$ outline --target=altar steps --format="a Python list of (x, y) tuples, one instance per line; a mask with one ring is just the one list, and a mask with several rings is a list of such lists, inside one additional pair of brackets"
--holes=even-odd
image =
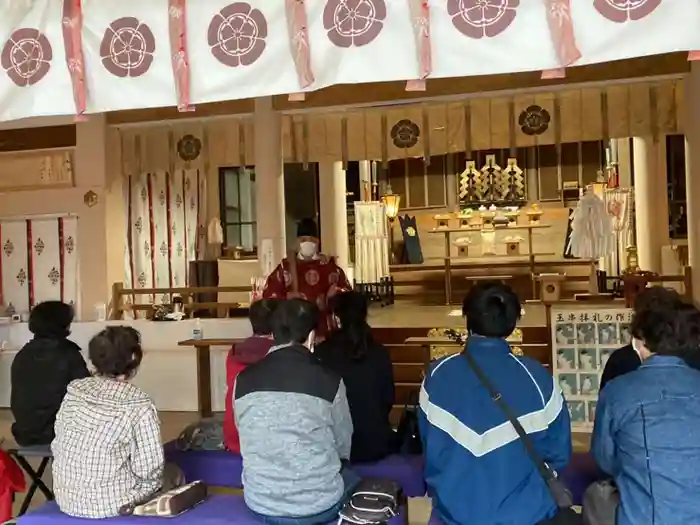
[[(405, 343), (406, 339), (413, 337), (427, 337), (430, 328), (410, 326), (372, 328), (375, 340), (387, 346), (393, 364), (395, 387), (395, 404), (392, 410), (391, 417), (392, 424), (397, 425), (406, 405), (416, 403), (422, 380), (430, 358), (428, 348), (418, 345)], [(523, 335), (523, 343), (546, 343), (545, 347), (526, 347), (525, 352), (531, 357), (538, 360), (547, 366), (551, 366), (551, 357), (550, 340), (547, 327), (526, 326), (521, 328)], [(433, 328), (443, 328), (437, 326)]]

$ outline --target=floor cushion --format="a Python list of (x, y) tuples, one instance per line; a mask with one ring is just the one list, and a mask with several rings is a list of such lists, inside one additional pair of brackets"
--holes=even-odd
[[(201, 480), (209, 485), (236, 488), (242, 488), (242, 456), (225, 451), (182, 451), (177, 449), (174, 442), (170, 442), (165, 445), (165, 455), (166, 461), (172, 461), (180, 467), (184, 473), (188, 482)], [(423, 458), (419, 456), (405, 456), (393, 455), (377, 462), (351, 465), (353, 469), (362, 477), (379, 477), (391, 479), (399, 483), (408, 497), (419, 497), (425, 494), (426, 489), (423, 473)]]
[[(174, 518), (160, 518), (135, 516), (107, 518), (100, 520), (77, 518), (70, 517), (61, 512), (55, 502), (49, 502), (17, 519), (18, 525), (65, 525), (105, 523), (116, 525), (154, 525), (160, 523), (170, 525), (182, 525), (186, 524), (209, 525), (227, 524), (246, 525), (259, 525), (264, 522), (247, 509), (243, 496), (231, 495), (212, 495), (195, 508)], [(401, 513), (390, 521), (390, 525), (403, 525), (405, 521), (405, 508)], [(331, 523), (336, 524), (337, 519)]]

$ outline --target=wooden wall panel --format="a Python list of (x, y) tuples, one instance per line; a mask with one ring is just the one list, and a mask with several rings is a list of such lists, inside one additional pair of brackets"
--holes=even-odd
[(629, 86), (630, 100), (630, 136), (652, 136), (652, 131), (650, 105), (650, 99), (649, 86), (646, 84), (634, 84)]
[(430, 105), (425, 108), (428, 113), (428, 119), (430, 123), (430, 132), (431, 136), (430, 151), (430, 155), (445, 155), (449, 150), (448, 146), (447, 113), (447, 105), (441, 104), (439, 105)]
[(0, 152), (9, 152), (26, 151), (46, 149), (76, 147), (76, 127), (74, 123), (69, 125), (28, 128), (22, 128), (6, 130), (0, 130)]
[(284, 162), (295, 162), (294, 142), (292, 138), (292, 127), (293, 123), (292, 121), (293, 117), (289, 115), (285, 115), (282, 119), (281, 126), (281, 132), (282, 150)]
[(491, 148), (491, 105), (489, 99), (480, 98), (475, 99), (470, 102), (471, 121), (470, 134), (472, 150), (487, 150)]
[(560, 128), (561, 142), (576, 142), (580, 140), (583, 125), (581, 119), (581, 92), (577, 90), (563, 92), (558, 94), (560, 105), (561, 116), (564, 116), (559, 123)]
[(684, 115), (685, 107), (685, 83), (681, 81), (677, 81), (675, 84), (675, 97), (676, 113), (677, 133), (681, 134), (684, 133), (685, 125), (684, 126), (685, 113)]
[(367, 150), (366, 145), (367, 139), (365, 129), (365, 114), (368, 112), (359, 111), (355, 112), (349, 112), (346, 114), (347, 120), (347, 137), (348, 143), (347, 150), (349, 159), (354, 160), (367, 159)]
[[(448, 152), (453, 152), (453, 153), (465, 151), (466, 138), (465, 125), (465, 104), (470, 107), (472, 102), (454, 103), (447, 105), (447, 127), (446, 131)], [(471, 129), (469, 134), (471, 136)]]
[(509, 148), (511, 145), (511, 117), (510, 110), (511, 98), (498, 98), (490, 100), (489, 115), (489, 129), (490, 133), (489, 148)]
[(367, 111), (365, 117), (366, 152), (368, 159), (375, 160), (382, 160), (382, 143), (383, 139), (382, 132), (382, 122), (381, 113), (378, 111)]
[(331, 114), (326, 117), (326, 157), (329, 159), (342, 160), (343, 156), (342, 135), (342, 115), (338, 114)]
[(677, 133), (676, 105), (675, 94), (676, 82), (666, 82), (656, 86), (656, 97), (657, 103), (655, 116), (658, 128), (659, 135), (669, 135)]
[(242, 135), (239, 143), (244, 151), (245, 165), (255, 166), (255, 131), (253, 119), (239, 119), (239, 135)]
[[(603, 125), (601, 99), (600, 89), (597, 88), (581, 89), (581, 108), (580, 106), (581, 115), (580, 120), (582, 125), (580, 134), (576, 141), (589, 140), (600, 140), (603, 136)], [(568, 118), (568, 114), (562, 111), (562, 120)]]
[(629, 90), (627, 85), (617, 85), (606, 88), (608, 100), (608, 121), (609, 133), (611, 137), (628, 137), (630, 125), (629, 120)]
[(324, 115), (316, 114), (308, 116), (309, 138), (309, 156), (311, 162), (317, 162), (325, 157), (327, 150), (327, 143), (326, 120)]

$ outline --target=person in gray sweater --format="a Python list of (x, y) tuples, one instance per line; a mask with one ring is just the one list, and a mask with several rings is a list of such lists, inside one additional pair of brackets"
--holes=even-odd
[(316, 304), (300, 299), (292, 299), (279, 304), (272, 317), (274, 345), (264, 359), (245, 369), (237, 378), (234, 390), (234, 409), (243, 460), (243, 478), (245, 501), (250, 510), (264, 518), (265, 523), (275, 525), (311, 525), (324, 524), (337, 518), (338, 511), (359, 481), (359, 477), (344, 465), (350, 456), (353, 427), (343, 381), (337, 374), (323, 367), (312, 353), (319, 312)]

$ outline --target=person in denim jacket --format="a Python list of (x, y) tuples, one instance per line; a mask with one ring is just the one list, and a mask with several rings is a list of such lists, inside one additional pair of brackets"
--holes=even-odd
[(592, 452), (600, 468), (612, 476), (620, 492), (620, 505), (617, 512), (617, 525), (660, 524), (668, 525), (700, 523), (700, 503), (695, 496), (700, 492), (700, 372), (688, 365), (697, 361), (700, 344), (700, 312), (695, 306), (683, 302), (675, 291), (653, 286), (638, 297), (631, 329), (634, 347), (643, 363), (638, 370), (614, 379), (600, 394), (592, 443)]

